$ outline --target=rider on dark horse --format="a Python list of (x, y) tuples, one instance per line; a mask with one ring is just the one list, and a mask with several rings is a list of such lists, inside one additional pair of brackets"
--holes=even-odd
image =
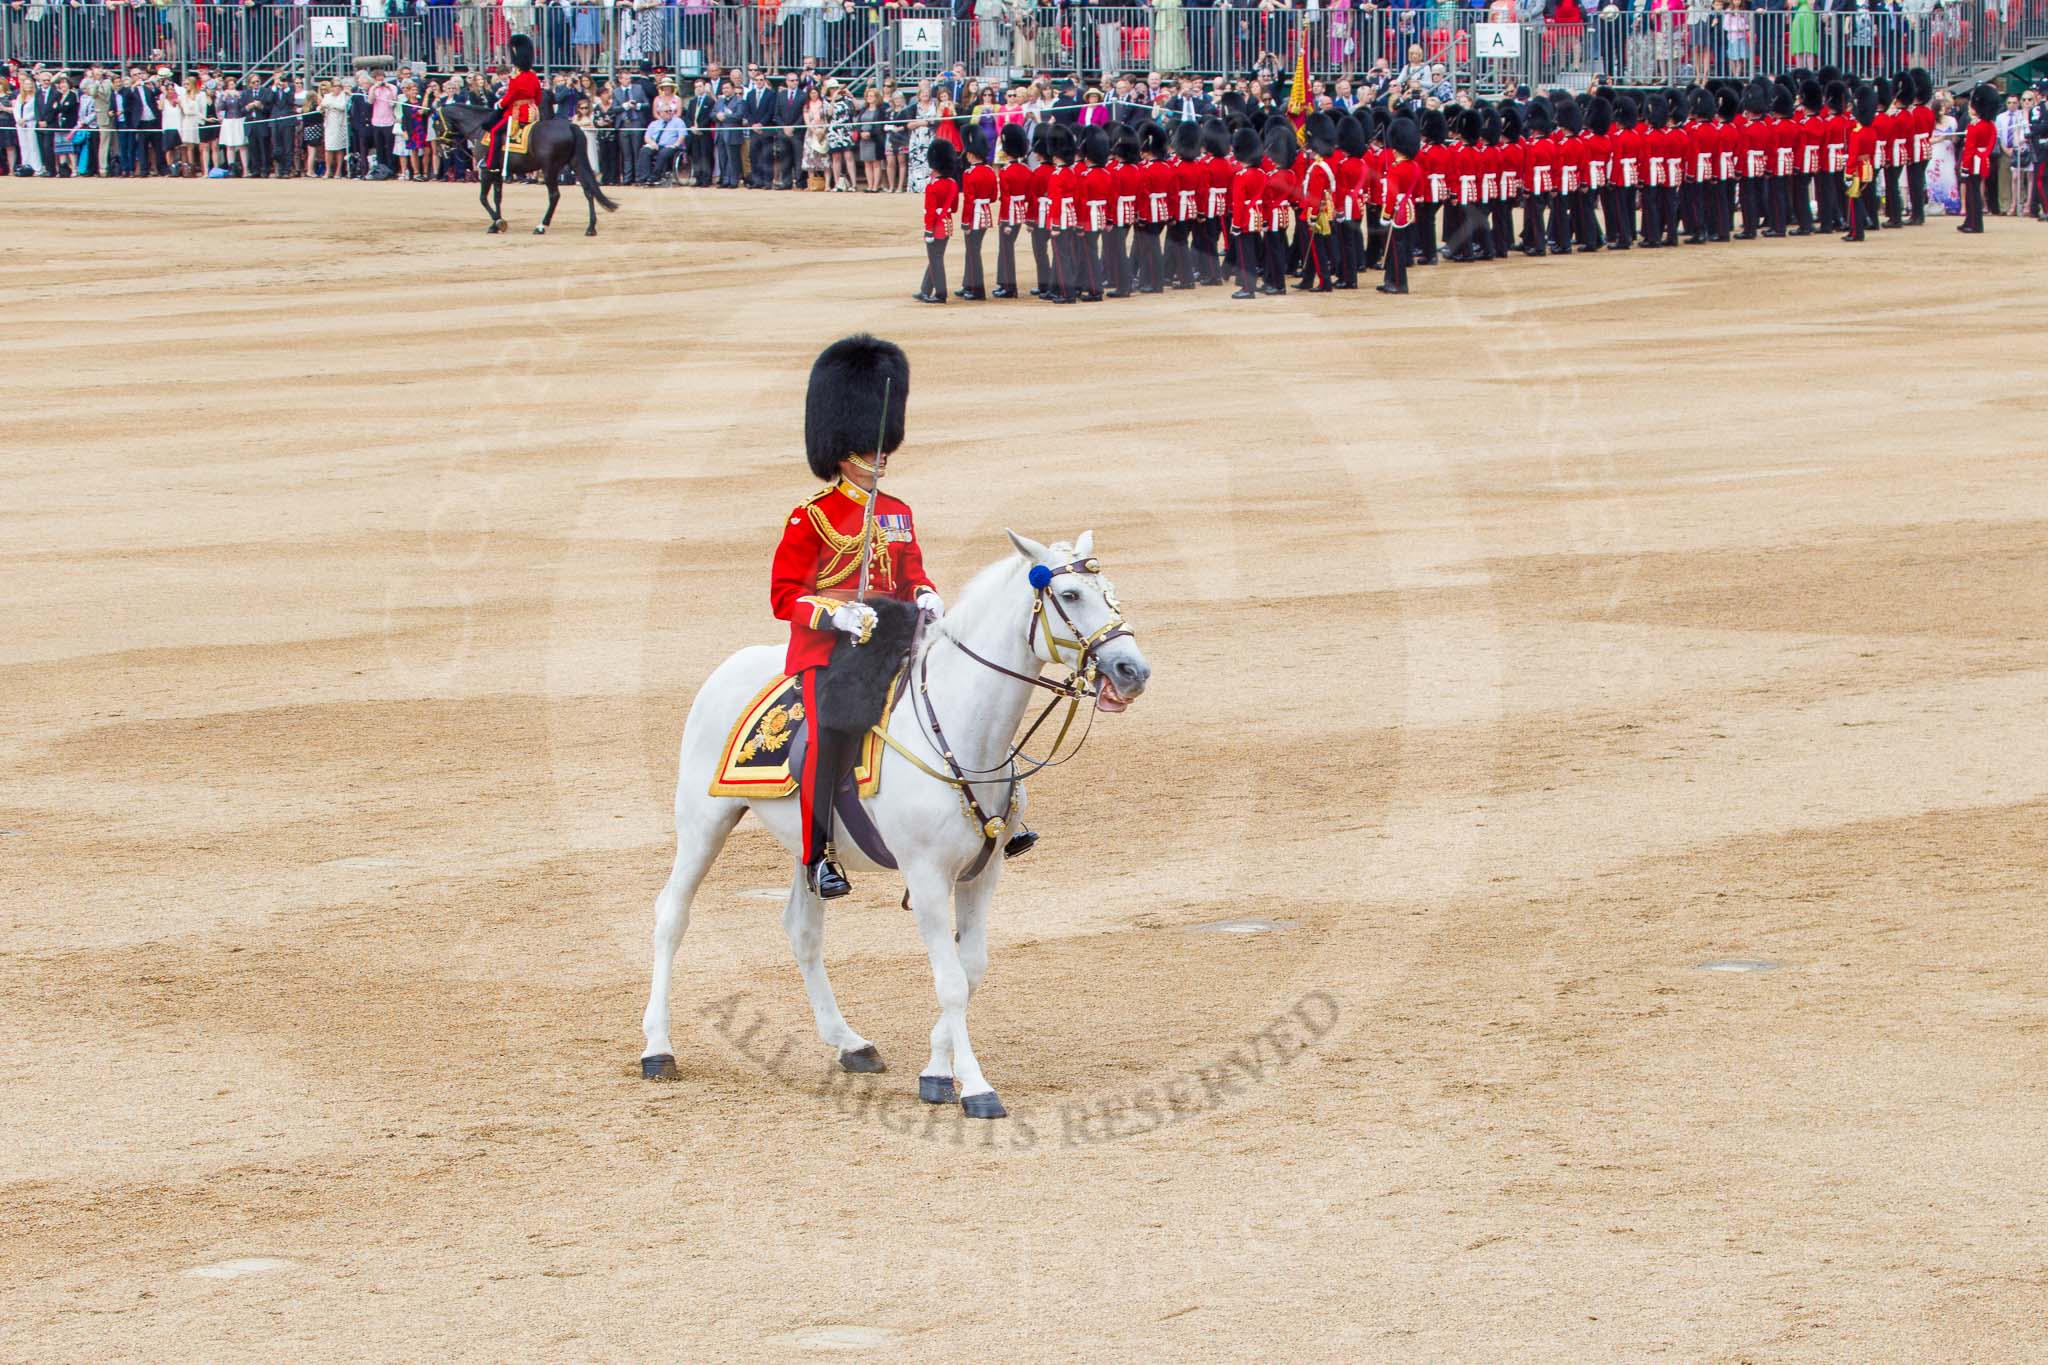
[(505, 154), (502, 141), (508, 135), (510, 123), (530, 124), (538, 120), (540, 104), (544, 92), (541, 80), (533, 71), (535, 57), (532, 39), (526, 34), (513, 34), (509, 41), (509, 56), (515, 69), (497, 106), (500, 117), (490, 130), (487, 152), (487, 165), (494, 169), (503, 168)]

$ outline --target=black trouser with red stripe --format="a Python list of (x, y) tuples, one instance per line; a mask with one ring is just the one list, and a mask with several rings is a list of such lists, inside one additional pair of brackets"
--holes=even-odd
[(859, 736), (830, 728), (821, 722), (815, 686), (819, 668), (814, 666), (800, 671), (803, 702), (810, 727), (809, 741), (799, 776), (799, 795), (803, 829), (803, 861), (807, 867), (830, 855), (833, 808), (832, 795), (858, 755)]
[(1301, 287), (1327, 291), (1333, 285), (1332, 258), (1337, 249), (1338, 230), (1333, 228), (1331, 232), (1319, 233), (1311, 228), (1308, 234), (1306, 254), (1303, 263)]
[(1014, 294), (1017, 288), (1015, 245), (1020, 228), (1015, 224), (1005, 224), (998, 227), (999, 239), (996, 272), (996, 288)]
[(1383, 286), (1405, 292), (1408, 286), (1407, 275), (1409, 254), (1413, 248), (1411, 240), (1412, 228), (1390, 228), (1385, 253)]

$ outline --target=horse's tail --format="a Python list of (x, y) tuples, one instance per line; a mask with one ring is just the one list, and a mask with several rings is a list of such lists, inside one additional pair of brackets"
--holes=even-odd
[(572, 166), (578, 182), (585, 194), (608, 212), (616, 211), (618, 205), (605, 195), (589, 158), (586, 140), (578, 129), (576, 133)]

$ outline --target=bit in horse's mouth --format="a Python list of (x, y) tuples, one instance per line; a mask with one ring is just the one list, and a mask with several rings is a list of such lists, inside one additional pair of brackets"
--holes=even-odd
[(1101, 680), (1096, 699), (1096, 707), (1098, 711), (1109, 713), (1118, 713), (1127, 709), (1131, 702), (1122, 695), (1112, 680), (1105, 677)]

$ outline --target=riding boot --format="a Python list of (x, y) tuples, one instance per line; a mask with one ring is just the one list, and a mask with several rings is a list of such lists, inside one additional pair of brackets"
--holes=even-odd
[(841, 778), (848, 768), (859, 738), (837, 730), (813, 725), (812, 750), (806, 757), (804, 778), (809, 781), (809, 805), (805, 844), (810, 857), (805, 866), (805, 884), (821, 899), (827, 900), (846, 896), (852, 888), (838, 862), (831, 839), (835, 797)]

